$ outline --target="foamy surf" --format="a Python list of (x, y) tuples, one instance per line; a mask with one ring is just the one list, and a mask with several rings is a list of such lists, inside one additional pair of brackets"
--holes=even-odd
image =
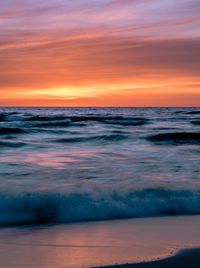
[(126, 191), (121, 192), (117, 191), (108, 191), (105, 189), (86, 193), (82, 192), (62, 193), (38, 193), (10, 194), (0, 194), (0, 209), (1, 213), (0, 218), (0, 226), (27, 224), (58, 223), (66, 223), (87, 221), (121, 219), (141, 217), (148, 217), (172, 215), (183, 215), (200, 214), (200, 191), (178, 190), (154, 189), (149, 189)]

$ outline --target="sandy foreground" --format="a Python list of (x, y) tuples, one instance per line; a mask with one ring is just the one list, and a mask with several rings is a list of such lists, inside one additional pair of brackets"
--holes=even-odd
[[(196, 250), (189, 251), (179, 254), (174, 257), (175, 253), (184, 248), (196, 248), (200, 247), (200, 216), (178, 216), (174, 217), (150, 218), (108, 221), (50, 226), (34, 226), (15, 228), (2, 228), (0, 231), (0, 267), (4, 268), (56, 268), (93, 267), (129, 263), (136, 263), (149, 262), (149, 263), (126, 266), (118, 266), (122, 268), (138, 268), (159, 267), (163, 268), (168, 267), (189, 267), (194, 268), (200, 267), (200, 264), (193, 266), (187, 264), (192, 262), (199, 263), (200, 255), (200, 251)], [(154, 262), (149, 261), (166, 258), (173, 255), (173, 257), (168, 259)]]

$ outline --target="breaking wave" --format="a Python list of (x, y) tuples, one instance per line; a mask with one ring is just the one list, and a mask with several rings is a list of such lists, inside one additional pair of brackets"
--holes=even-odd
[(143, 217), (156, 216), (173, 215), (200, 214), (200, 191), (178, 190), (154, 189), (144, 189), (142, 190), (134, 190), (126, 192), (111, 191), (111, 192), (105, 190), (91, 193), (29, 193), (17, 195), (7, 194), (0, 194), (0, 226), (27, 224), (58, 223), (65, 223), (86, 221), (103, 220), (120, 219), (136, 217)]

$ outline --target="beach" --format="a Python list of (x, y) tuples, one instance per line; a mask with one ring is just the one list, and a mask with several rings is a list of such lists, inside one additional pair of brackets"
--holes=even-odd
[[(183, 267), (176, 265), (186, 258), (195, 262), (199, 260), (199, 251), (190, 251), (189, 255), (185, 253), (169, 259), (165, 261), (151, 262), (152, 261), (163, 259), (170, 256), (173, 256), (182, 249), (191, 249), (200, 247), (199, 227), (200, 225), (200, 216), (178, 216), (172, 217), (146, 218), (82, 223), (57, 225), (46, 225), (6, 228), (1, 229), (0, 234), (0, 267), (13, 268), (45, 268), (43, 267), (54, 268), (97, 267), (102, 266), (132, 263), (141, 263), (145, 262), (145, 264), (136, 264), (132, 267), (167, 267), (162, 264), (169, 263), (174, 263), (172, 267)], [(130, 267), (126, 265), (121, 267)]]

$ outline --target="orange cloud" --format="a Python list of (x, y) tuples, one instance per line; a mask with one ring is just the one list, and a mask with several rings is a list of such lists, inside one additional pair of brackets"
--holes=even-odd
[[(182, 3), (182, 16), (175, 16), (169, 20), (163, 15), (164, 19), (160, 16), (155, 20), (153, 16), (142, 19), (140, 13), (142, 9), (146, 15), (147, 7), (153, 10), (159, 9), (162, 13), (166, 7), (173, 8), (169, 2), (153, 5), (152, 1), (120, 1), (122, 0), (100, 2), (96, 1), (94, 6), (85, 8), (80, 4), (88, 1), (84, 0), (67, 6), (65, 2), (56, 8), (56, 2), (52, 0), (48, 6), (40, 7), (39, 1), (34, 2), (30, 1), (33, 5), (32, 9), (26, 9), (26, 1), (20, 11), (15, 7), (16, 16), (10, 18), (8, 23), (6, 18), (4, 23), (7, 27), (7, 32), (3, 29), (1, 34), (0, 49), (0, 105), (38, 105), (55, 106), (59, 105), (80, 106), (112, 106), (116, 105), (123, 106), (163, 106), (199, 105), (198, 99), (200, 92), (200, 38), (197, 34), (196, 28), (191, 26), (197, 26), (199, 22), (195, 12), (195, 5)], [(65, 22), (66, 15), (63, 10), (70, 10), (68, 24), (61, 27), (58, 14), (62, 15), (60, 21)], [(81, 25), (77, 26), (76, 19), (91, 18)], [(38, 18), (37, 31), (28, 16), (34, 19)], [(49, 15), (55, 13), (55, 21), (51, 22)], [(186, 5), (189, 9), (189, 16), (185, 15)], [(107, 22), (103, 22), (103, 17), (107, 17)], [(47, 24), (41, 24), (43, 20), (47, 20)], [(2, 14), (10, 14), (7, 10)], [(134, 15), (131, 17), (131, 7)], [(122, 11), (118, 17), (119, 8)], [(23, 15), (21, 21), (18, 15)], [(23, 27), (23, 21), (28, 22)]]

